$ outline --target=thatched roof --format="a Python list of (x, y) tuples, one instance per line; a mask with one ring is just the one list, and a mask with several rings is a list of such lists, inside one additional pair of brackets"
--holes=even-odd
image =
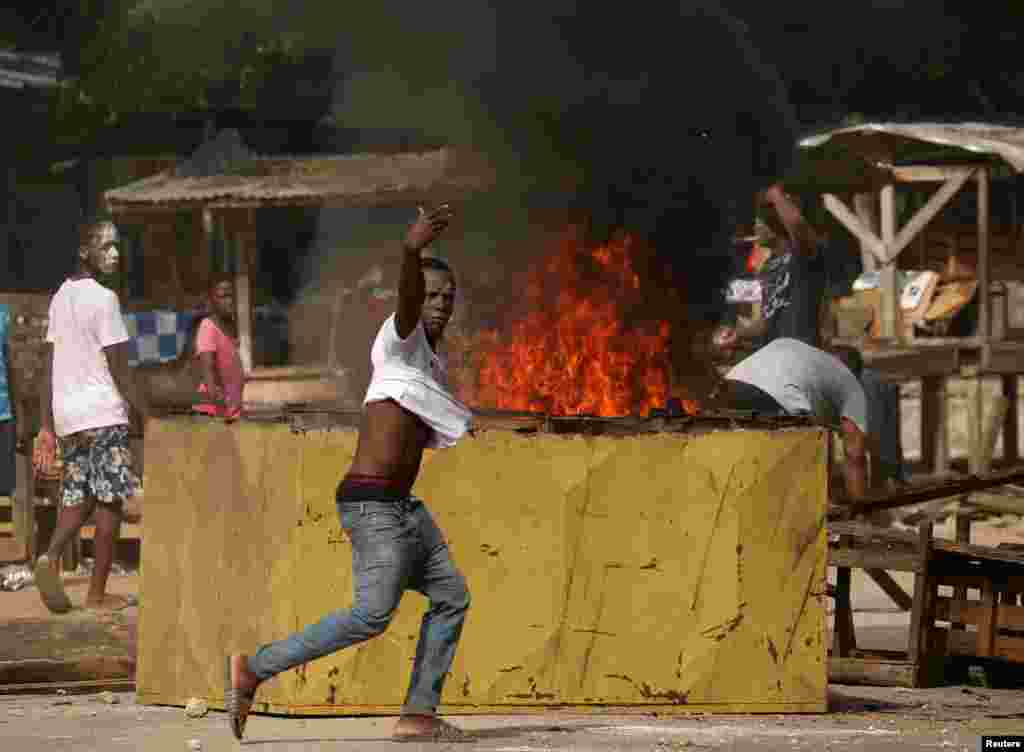
[(237, 148), (226, 158), (222, 152), (212, 160), (200, 159), (201, 153), (176, 168), (106, 192), (105, 201), (113, 214), (169, 210), (303, 206), (336, 207), (416, 204), (456, 199), (489, 188), (494, 181), (491, 172), (478, 158), (450, 147), (414, 153), (271, 157), (252, 156)]

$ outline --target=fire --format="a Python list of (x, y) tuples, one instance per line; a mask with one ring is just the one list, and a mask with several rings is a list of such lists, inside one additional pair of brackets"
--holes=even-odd
[(664, 406), (669, 393), (669, 345), (670, 327), (667, 321), (644, 317), (640, 312), (648, 301), (630, 255), (636, 243), (628, 235), (596, 247), (587, 247), (572, 231), (557, 245), (555, 254), (529, 273), (524, 288), (525, 313), (502, 332), (486, 331), (478, 341), (485, 354), (478, 376), (478, 394), (484, 404), (506, 410), (541, 412), (552, 415), (622, 416)]

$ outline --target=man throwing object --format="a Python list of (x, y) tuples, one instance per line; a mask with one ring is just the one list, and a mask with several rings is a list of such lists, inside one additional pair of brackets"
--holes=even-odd
[(463, 732), (435, 716), (443, 686), (452, 663), (470, 600), (465, 580), (451, 559), (446, 542), (424, 503), (410, 494), (426, 447), (450, 447), (469, 430), (472, 413), (446, 390), (445, 364), (436, 351), (452, 313), (456, 288), (453, 272), (443, 260), (421, 256), (421, 251), (445, 230), (453, 216), (447, 206), (420, 215), (408, 232), (404, 242), (397, 311), (384, 322), (371, 349), (373, 373), (365, 401), (355, 458), (336, 495), (341, 524), (352, 544), (354, 592), (353, 607), (328, 614), (318, 622), (282, 640), (264, 645), (250, 656), (236, 654), (227, 657), (225, 703), (236, 738), (242, 739), (246, 719), (259, 684), (278, 673), (380, 635), (386, 630), (405, 590), (417, 590), (430, 600), (423, 619), (408, 691), (393, 737), (402, 740), (442, 740), (460, 737)]

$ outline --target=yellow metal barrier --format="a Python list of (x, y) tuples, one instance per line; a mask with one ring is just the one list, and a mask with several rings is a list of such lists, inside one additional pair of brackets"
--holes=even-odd
[[(469, 583), (473, 602), (443, 701), (445, 712), (520, 712), (567, 705), (582, 709), (621, 706), (664, 712), (817, 712), (826, 710), (825, 582), (826, 436), (818, 428), (598, 437), (486, 430), (450, 450), (428, 454), (415, 492), (427, 501)], [(217, 706), (222, 700), (222, 656), (228, 651), (249, 651), (351, 603), (350, 551), (334, 508), (335, 487), (352, 459), (356, 436), (350, 428), (295, 433), (283, 424), (244, 422), (233, 425), (181, 418), (151, 421), (148, 428), (137, 687), (141, 702), (177, 704), (198, 696)], [(307, 714), (396, 713), (403, 699), (425, 598), (408, 592), (389, 630), (379, 638), (283, 674), (261, 687), (256, 710)]]

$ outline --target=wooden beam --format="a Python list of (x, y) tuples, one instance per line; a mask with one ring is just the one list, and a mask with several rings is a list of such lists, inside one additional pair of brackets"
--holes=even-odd
[(979, 310), (977, 335), (987, 340), (991, 333), (990, 325), (991, 317), (990, 294), (990, 237), (989, 168), (983, 167), (976, 172), (977, 189), (978, 253), (978, 293)]
[(891, 245), (887, 245), (886, 251), (889, 261), (894, 260), (899, 254), (942, 209), (946, 206), (949, 201), (962, 187), (972, 175), (974, 171), (966, 171), (956, 176), (949, 178), (928, 200), (914, 215), (900, 231)]
[(863, 225), (855, 213), (848, 208), (835, 194), (823, 194), (823, 203), (825, 208), (873, 254), (879, 263), (885, 263), (886, 257), (886, 251), (882, 240), (869, 229)]
[(899, 320), (898, 295), (895, 260), (890, 257), (888, 250), (894, 245), (896, 232), (895, 199), (895, 189), (893, 183), (882, 187), (880, 194), (881, 202), (881, 231), (884, 255), (880, 260), (882, 264), (880, 284), (881, 296), (881, 309), (880, 334), (882, 338), (891, 340), (897, 337)]
[(868, 575), (890, 598), (902, 611), (908, 611), (912, 608), (913, 601), (912, 597), (884, 570), (868, 569), (866, 571)]
[(899, 182), (942, 182), (960, 177), (964, 175), (970, 176), (977, 168), (973, 167), (959, 167), (953, 166), (949, 167), (915, 165), (911, 166), (898, 166), (891, 168), (894, 178)]
[(934, 600), (937, 594), (937, 587), (933, 578), (929, 576), (928, 571), (932, 545), (933, 527), (932, 522), (924, 522), (919, 525), (919, 544), (920, 568), (915, 574), (907, 652), (909, 661), (915, 664), (915, 686), (921, 685), (922, 676), (921, 670), (924, 659), (928, 656), (928, 639), (934, 623)]
[[(854, 196), (854, 206), (857, 217), (864, 227), (877, 237), (878, 227), (878, 207), (877, 196), (872, 193), (861, 193)], [(870, 273), (877, 270), (878, 260), (867, 243), (860, 241), (863, 270)]]
[(880, 546), (860, 547), (854, 548), (830, 548), (828, 554), (828, 565), (839, 568), (918, 572), (921, 567), (920, 557), (918, 553), (893, 551)]
[(834, 683), (845, 684), (879, 686), (909, 687), (914, 686), (915, 666), (907, 661), (880, 660), (869, 658), (847, 658), (834, 656), (829, 658), (828, 671), (828, 681)]
[[(251, 257), (251, 227), (234, 228), (232, 235), (235, 241), (237, 268), (235, 278), (236, 312), (239, 340), (239, 350), (245, 374), (251, 373), (253, 366), (252, 316), (250, 269)], [(251, 212), (246, 212), (247, 217), (251, 220)]]
[[(1024, 479), (1024, 468), (1019, 467), (1005, 472), (964, 478), (926, 485), (912, 486), (906, 490), (880, 495), (869, 495), (848, 504), (836, 507), (830, 514), (838, 517), (869, 513), (876, 510), (902, 507), (938, 499), (951, 498), (967, 493), (1005, 485), (1021, 483)], [(939, 546), (943, 545), (942, 540), (937, 540), (934, 545)], [(890, 567), (878, 566), (885, 569)]]

